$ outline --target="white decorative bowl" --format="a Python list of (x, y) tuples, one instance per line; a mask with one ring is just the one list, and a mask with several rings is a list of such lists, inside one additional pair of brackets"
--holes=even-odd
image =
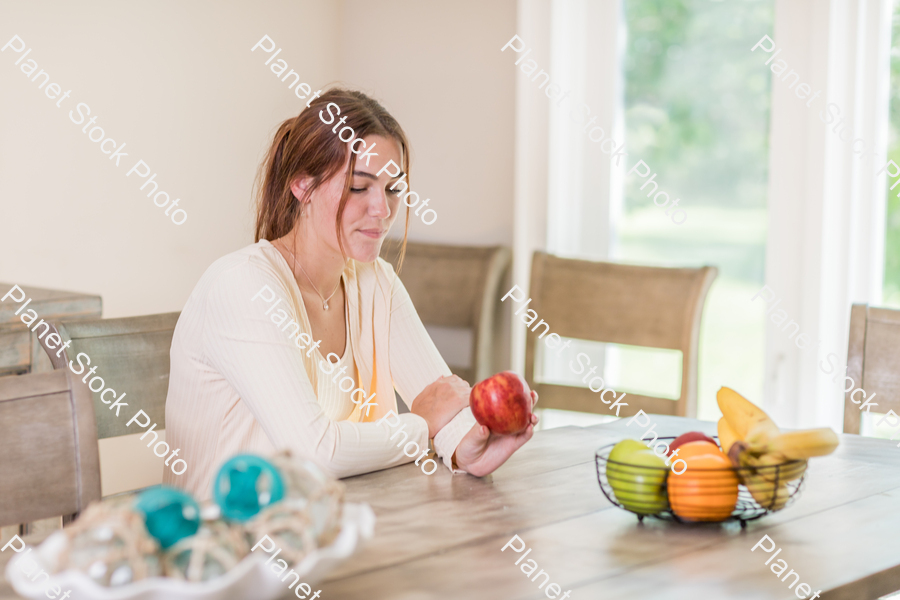
[[(234, 568), (221, 577), (206, 582), (194, 583), (170, 578), (156, 577), (117, 587), (102, 587), (80, 572), (71, 569), (54, 575), (49, 582), (32, 583), (17, 564), (24, 558), (21, 554), (11, 559), (6, 570), (6, 579), (20, 596), (36, 600), (47, 597), (45, 593), (51, 586), (59, 586), (64, 592), (71, 590), (70, 600), (274, 600), (292, 593), (287, 587), (295, 578), (283, 582), (265, 563), (268, 554), (257, 551), (247, 556)], [(293, 570), (300, 575), (300, 582), (313, 586), (329, 572), (355, 552), (363, 539), (369, 539), (373, 536), (375, 516), (368, 504), (344, 504), (341, 530), (334, 542), (307, 555)], [(64, 534), (56, 531), (37, 549), (27, 555), (38, 564), (38, 569), (47, 569), (40, 552), (44, 547), (51, 548), (54, 544), (54, 538)]]

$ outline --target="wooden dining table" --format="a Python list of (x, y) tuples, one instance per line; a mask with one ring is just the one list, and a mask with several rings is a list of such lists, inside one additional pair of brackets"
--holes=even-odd
[[(844, 434), (835, 454), (811, 460), (801, 494), (790, 507), (748, 523), (743, 531), (738, 523), (689, 525), (649, 518), (640, 523), (636, 516), (611, 504), (598, 487), (594, 458), (597, 448), (642, 433), (626, 419), (586, 428), (565, 427), (536, 432), (533, 439), (490, 476), (452, 475), (444, 468), (429, 476), (412, 464), (346, 479), (346, 501), (369, 503), (377, 517), (374, 537), (313, 589), (322, 589), (321, 600), (537, 599), (549, 597), (544, 575), (535, 583), (520, 569), (530, 558), (569, 599), (640, 600), (787, 599), (799, 596), (782, 580), (764, 563), (775, 554), (751, 549), (766, 535), (782, 550), (777, 554), (824, 600), (872, 600), (900, 589), (900, 450), (894, 442)], [(690, 430), (715, 434), (715, 423), (683, 418), (652, 415), (660, 436), (675, 436)], [(525, 561), (515, 564), (525, 553), (503, 548), (516, 535), (530, 550)], [(16, 598), (6, 582), (0, 584), (0, 600)], [(0, 552), (0, 569), (10, 559)]]

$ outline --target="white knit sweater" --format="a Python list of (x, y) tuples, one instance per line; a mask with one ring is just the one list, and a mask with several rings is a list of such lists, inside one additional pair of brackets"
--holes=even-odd
[[(404, 288), (389, 263), (380, 259), (370, 264), (350, 260), (343, 274), (349, 337), (342, 363), (356, 366), (347, 370), (369, 395), (375, 391), (377, 406), (366, 416), (350, 400), (350, 393), (340, 391), (330, 377), (319, 377), (321, 353), (302, 349), (265, 312), (271, 306), (253, 298), (266, 285), (283, 301), (279, 305), (302, 331), (312, 335), (301, 294), (288, 264), (270, 242), (264, 240), (219, 259), (207, 269), (190, 296), (176, 325), (170, 355), (171, 365), (166, 410), (166, 440), (171, 448), (179, 448), (189, 468), (180, 476), (165, 468), (164, 483), (184, 488), (202, 500), (211, 497), (212, 479), (220, 465), (233, 455), (245, 452), (265, 454), (289, 447), (296, 456), (310, 459), (334, 477), (347, 477), (413, 461), (390, 438), (400, 426), (423, 449), (428, 447), (427, 421), (412, 413), (400, 415), (401, 424), (391, 429), (387, 422), (376, 422), (390, 410), (397, 412), (394, 388), (408, 405), (432, 382), (451, 373), (424, 328)], [(476, 422), (467, 407), (436, 435), (433, 447), (449, 469), (453, 450)]]

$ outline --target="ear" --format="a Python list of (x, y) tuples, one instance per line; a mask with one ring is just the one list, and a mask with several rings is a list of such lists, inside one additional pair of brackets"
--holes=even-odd
[(291, 183), (290, 190), (291, 188), (292, 193), (297, 200), (301, 200), (306, 194), (311, 184), (311, 178), (307, 177), (296, 177)]

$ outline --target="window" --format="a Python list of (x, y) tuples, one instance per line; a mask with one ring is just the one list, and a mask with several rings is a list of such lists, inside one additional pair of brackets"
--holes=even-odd
[[(750, 49), (762, 35), (773, 31), (774, 0), (736, 3), (705, 0), (624, 0), (627, 45), (623, 63), (625, 86), (624, 108), (629, 170), (640, 159), (651, 168), (647, 176), (626, 175), (622, 206), (612, 210), (620, 216), (613, 224), (611, 260), (663, 266), (717, 265), (720, 272), (707, 297), (701, 330), (698, 397), (698, 418), (717, 419), (715, 393), (722, 384), (736, 389), (755, 402), (762, 401), (765, 329), (763, 303), (749, 303), (749, 299), (764, 285), (770, 78)], [(674, 219), (677, 208), (656, 205), (666, 201), (662, 191), (685, 212)], [(623, 368), (641, 368), (640, 363), (623, 363)]]
[[(898, 180), (889, 176), (885, 179), (887, 188), (885, 207), (885, 248), (882, 299), (882, 306), (900, 309), (900, 200), (897, 196), (898, 188), (889, 189)], [(888, 139), (888, 159), (900, 165), (900, 1), (895, 0), (892, 15), (891, 32)], [(896, 437), (897, 433), (890, 419), (879, 426), (875, 424), (883, 417), (882, 413), (864, 414), (861, 424), (861, 434), (882, 438)]]
[[(884, 276), (883, 280), (883, 306), (900, 308), (900, 199), (896, 194), (900, 188), (896, 188), (892, 191), (888, 189), (886, 199)], [(890, 74), (890, 100), (888, 132), (888, 158), (900, 165), (900, 2), (895, 2), (892, 20)], [(893, 185), (897, 180), (887, 176), (887, 188)]]

